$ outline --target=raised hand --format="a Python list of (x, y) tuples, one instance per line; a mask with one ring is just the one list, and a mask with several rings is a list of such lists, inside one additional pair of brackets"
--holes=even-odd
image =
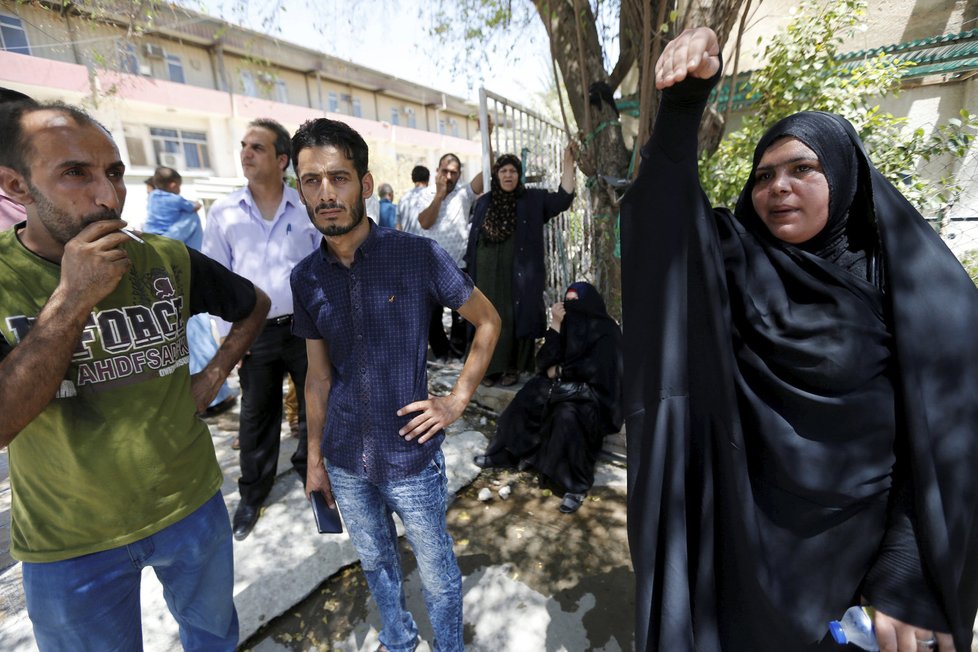
[(689, 77), (708, 79), (718, 72), (720, 65), (718, 38), (712, 29), (704, 27), (686, 30), (668, 44), (656, 63), (656, 88), (660, 90), (675, 85)]

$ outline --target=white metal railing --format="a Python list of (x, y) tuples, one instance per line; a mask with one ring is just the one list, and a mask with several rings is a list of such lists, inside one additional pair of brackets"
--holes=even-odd
[[(491, 169), (487, 116), (491, 117), (493, 125), (491, 137), (493, 153), (497, 156), (507, 153), (515, 154), (523, 163), (524, 185), (554, 191), (559, 186), (561, 175), (562, 153), (568, 137), (561, 127), (535, 112), (480, 87), (479, 102), (483, 154), (482, 159), (483, 175), (488, 190)], [(577, 280), (592, 280), (592, 240), (591, 216), (585, 191), (579, 183), (577, 197), (570, 210), (550, 221), (544, 231), (547, 281), (546, 285), (547, 305), (561, 297), (566, 286)]]

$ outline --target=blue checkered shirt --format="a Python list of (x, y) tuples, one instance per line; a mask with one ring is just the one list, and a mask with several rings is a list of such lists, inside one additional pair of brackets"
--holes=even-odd
[(396, 411), (411, 402), (428, 398), (426, 358), (430, 316), (435, 303), (457, 310), (471, 296), (473, 282), (433, 240), (378, 226), (371, 221), (369, 235), (356, 251), (352, 265), (348, 269), (330, 253), (324, 240), (319, 249), (296, 265), (291, 276), (294, 305), (293, 333), (306, 339), (325, 339), (332, 367), (332, 383), (322, 441), (322, 454), (329, 462), (376, 483), (397, 480), (417, 474), (430, 462), (444, 438), (443, 431), (423, 444), (405, 440), (397, 433), (416, 413), (398, 417)]

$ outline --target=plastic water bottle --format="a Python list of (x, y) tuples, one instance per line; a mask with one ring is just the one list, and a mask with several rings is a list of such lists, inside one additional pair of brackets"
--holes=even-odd
[(875, 635), (871, 618), (866, 608), (858, 606), (851, 606), (845, 613), (841, 620), (835, 620), (828, 622), (829, 630), (836, 642), (841, 645), (850, 644), (871, 652), (879, 652), (879, 647)]

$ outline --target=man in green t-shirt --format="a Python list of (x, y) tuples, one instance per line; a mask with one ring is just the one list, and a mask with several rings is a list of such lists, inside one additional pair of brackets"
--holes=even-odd
[[(8, 446), (11, 487), (11, 554), (23, 563), (25, 598), (40, 650), (141, 649), (139, 586), (142, 567), (154, 567), (186, 649), (234, 650), (238, 639), (237, 618), (232, 599), (233, 569), (230, 522), (220, 493), (221, 475), (207, 427), (198, 417), (261, 329), (269, 306), (268, 297), (246, 280), (177, 241), (145, 234), (142, 240), (123, 231), (124, 165), (109, 133), (85, 113), (69, 105), (0, 105), (0, 191), (26, 207), (27, 223), (0, 234), (0, 446)], [(186, 320), (197, 312), (210, 312), (235, 324), (216, 355), (198, 375), (189, 376)]]

